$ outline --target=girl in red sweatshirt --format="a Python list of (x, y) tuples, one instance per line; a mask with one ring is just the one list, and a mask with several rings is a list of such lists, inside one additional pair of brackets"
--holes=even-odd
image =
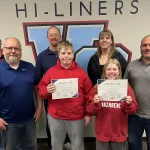
[[(127, 94), (125, 101), (103, 101), (99, 95), (98, 97), (97, 90), (97, 85), (95, 85), (91, 91), (90, 93), (89, 104), (87, 108), (87, 112), (92, 114), (96, 116), (95, 121), (96, 144), (96, 150), (107, 150), (111, 148), (113, 150), (126, 150), (125, 145), (125, 141), (127, 140), (128, 126), (128, 114), (133, 114), (137, 111), (138, 107), (138, 106), (136, 102), (132, 88), (128, 85)], [(102, 76), (103, 79), (107, 79), (112, 80), (121, 79), (121, 68), (119, 62), (115, 59), (110, 59), (104, 66), (104, 68)]]

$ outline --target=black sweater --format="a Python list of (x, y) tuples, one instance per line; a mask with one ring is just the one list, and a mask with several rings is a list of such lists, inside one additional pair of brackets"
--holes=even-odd
[[(90, 79), (91, 79), (93, 87), (96, 83), (97, 85), (97, 79), (101, 79), (102, 74), (104, 65), (100, 65), (99, 62), (99, 58), (97, 54), (96, 52), (90, 59), (88, 65), (87, 71)], [(124, 75), (125, 71), (126, 68), (128, 63), (127, 62), (123, 56), (122, 56), (120, 52), (116, 50), (114, 54), (113, 54), (111, 58), (113, 59), (117, 59), (120, 63), (122, 72), (122, 76)]]

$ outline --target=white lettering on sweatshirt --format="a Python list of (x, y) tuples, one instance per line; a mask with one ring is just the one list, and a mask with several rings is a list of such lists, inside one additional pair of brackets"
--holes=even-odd
[(117, 103), (113, 102), (115, 103), (111, 102), (102, 102), (102, 107), (115, 108), (121, 108), (121, 103)]

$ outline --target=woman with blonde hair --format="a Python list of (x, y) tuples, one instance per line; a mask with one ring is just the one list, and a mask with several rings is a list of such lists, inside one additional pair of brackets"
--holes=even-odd
[[(99, 96), (97, 90), (98, 90), (96, 84), (91, 91), (89, 95), (89, 99), (88, 104), (89, 104), (86, 109), (86, 110), (89, 114), (94, 115), (96, 116), (95, 121), (96, 144), (96, 150), (107, 150), (111, 148), (111, 150), (126, 150), (126, 148), (125, 143), (127, 139), (128, 127), (128, 114), (133, 114), (137, 111), (138, 107), (137, 103), (136, 102), (132, 88), (128, 85), (127, 94), (124, 101), (111, 100), (105, 101)], [(109, 59), (104, 66), (104, 68), (102, 76), (103, 79), (114, 80), (120, 79), (122, 78), (121, 67), (119, 62), (115, 59)]]
[(99, 46), (98, 44), (97, 52), (91, 57), (89, 61), (87, 70), (88, 72), (89, 78), (91, 79), (93, 87), (97, 82), (97, 79), (101, 79), (103, 70), (103, 68), (105, 64), (108, 60), (112, 58), (113, 59), (117, 59), (119, 62), (121, 66), (122, 75), (124, 74), (127, 64), (127, 62), (120, 52), (116, 50), (115, 46), (114, 39), (113, 35), (111, 31), (106, 29), (106, 30), (101, 31), (99, 35)]

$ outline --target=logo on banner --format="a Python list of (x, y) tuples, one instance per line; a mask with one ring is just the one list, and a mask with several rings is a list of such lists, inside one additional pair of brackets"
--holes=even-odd
[[(75, 21), (71, 22), (41, 22), (35, 23), (37, 22), (31, 22), (23, 23), (24, 34), (25, 36), (25, 41), (26, 45), (31, 46), (32, 50), (35, 60), (36, 60), (38, 54), (44, 50), (49, 46), (49, 43), (47, 39), (47, 31), (50, 26), (56, 26), (60, 29), (62, 36), (62, 41), (68, 40), (69, 41), (74, 45), (75, 57), (75, 61), (86, 71), (89, 60), (92, 55), (96, 52), (98, 43), (99, 34), (103, 29), (107, 29), (108, 27), (108, 21), (82, 21), (78, 22)], [(115, 43), (116, 48), (124, 57), (128, 62), (131, 60), (132, 52), (125, 47), (122, 43)]]

